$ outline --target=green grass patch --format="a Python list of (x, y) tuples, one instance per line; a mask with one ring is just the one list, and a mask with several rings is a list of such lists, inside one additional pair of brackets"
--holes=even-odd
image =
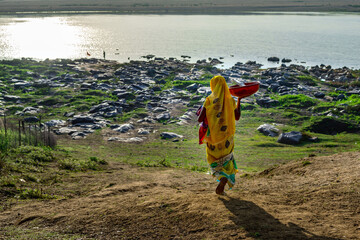
[(360, 96), (358, 95), (352, 95), (347, 98), (348, 99), (342, 100), (337, 102), (337, 105), (342, 104), (340, 105), (355, 106), (359, 106), (360, 104)]
[(318, 100), (314, 99), (303, 94), (300, 94), (296, 95), (286, 95), (274, 97), (279, 101), (279, 103), (282, 107), (289, 108), (287, 107), (300, 108), (308, 108), (313, 106), (317, 104), (318, 102)]
[[(137, 165), (143, 167), (166, 167), (168, 166), (189, 169), (195, 171), (205, 172), (209, 169), (206, 158), (205, 145), (198, 145), (198, 123), (191, 126), (179, 126), (175, 124), (160, 125), (156, 134), (151, 137), (151, 140), (135, 144), (129, 143), (107, 142), (102, 139), (101, 135), (91, 135), (85, 140), (77, 141), (75, 145), (63, 140), (59, 140), (60, 145), (67, 148), (70, 153), (74, 158), (81, 159), (87, 159), (94, 155), (101, 159), (105, 159), (108, 161), (118, 161)], [(354, 142), (360, 143), (360, 136), (356, 134), (338, 134), (333, 136), (321, 134), (309, 133), (309, 135), (319, 138), (319, 142), (315, 143), (306, 141), (299, 145), (295, 146), (277, 143), (277, 138), (265, 136), (256, 131), (257, 127), (265, 122), (270, 123), (277, 118), (276, 114), (271, 115), (268, 122), (258, 115), (267, 115), (268, 109), (263, 111), (261, 108), (261, 112), (243, 111), (241, 120), (237, 123), (237, 127), (235, 135), (235, 147), (234, 152), (238, 167), (242, 170), (251, 172), (264, 170), (275, 165), (280, 165), (287, 162), (303, 158), (313, 154), (318, 156), (347, 151), (359, 151), (359, 145)], [(173, 142), (170, 140), (161, 140), (160, 133), (164, 131), (170, 131), (184, 136), (186, 141)], [(301, 130), (301, 126), (277, 126), (284, 131)]]
[(202, 75), (201, 75), (199, 79), (197, 80), (174, 80), (175, 76), (174, 74), (169, 75), (168, 77), (163, 79), (166, 83), (163, 85), (162, 89), (164, 90), (169, 89), (174, 87), (182, 89), (195, 83), (196, 83), (203, 86), (208, 86), (210, 85), (210, 81), (213, 76), (212, 74), (206, 73)]

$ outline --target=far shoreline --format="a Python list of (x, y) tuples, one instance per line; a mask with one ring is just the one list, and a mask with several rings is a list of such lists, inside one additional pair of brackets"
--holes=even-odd
[(312, 13), (310, 12), (335, 13), (360, 13), (360, 5), (358, 0), (344, 0), (340, 2), (317, 0), (290, 1), (284, 0), (244, 0), (240, 2), (235, 0), (229, 0), (225, 1), (221, 0), (196, 0), (188, 2), (169, 2), (165, 0), (150, 1), (146, 0), (140, 0), (127, 2), (119, 1), (110, 1), (94, 0), (90, 2), (82, 0), (43, 1), (41, 0), (3, 0), (0, 3), (0, 15), (17, 14), (92, 14), (96, 13), (119, 14), (147, 14), (192, 15), (238, 15), (251, 13), (274, 12), (274, 13), (299, 12)]
[(340, 11), (342, 10), (334, 11), (273, 11), (269, 10), (261, 11), (254, 11), (216, 12), (173, 12), (155, 11), (151, 12), (131, 11), (99, 11), (93, 10), (95, 11), (28, 11), (6, 12), (0, 12), (0, 17), (9, 16), (30, 15), (42, 15), (46, 16), (53, 15), (92, 15), (96, 14), (115, 15), (185, 15), (183, 16), (190, 15), (188, 16), (195, 15), (249, 15), (322, 15), (343, 14), (360, 15), (360, 11)]

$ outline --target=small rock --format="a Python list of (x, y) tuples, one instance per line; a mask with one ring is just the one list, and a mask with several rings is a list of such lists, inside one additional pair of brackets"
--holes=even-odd
[(35, 123), (40, 121), (37, 117), (33, 116), (25, 118), (24, 117), (24, 121), (28, 123)]
[(131, 124), (124, 124), (119, 127), (114, 129), (116, 131), (121, 133), (125, 133), (129, 131), (130, 130), (134, 129), (134, 126)]
[(70, 113), (66, 112), (65, 112), (63, 116), (66, 117), (73, 117), (75, 114), (75, 112), (68, 112)]
[(300, 143), (300, 142), (302, 138), (302, 133), (300, 132), (294, 131), (290, 131), (292, 132), (284, 133), (280, 134), (279, 138), (278, 138), (277, 142), (287, 144), (294, 145)]
[(63, 127), (59, 129), (54, 132), (58, 135), (65, 134), (69, 134), (69, 135), (74, 133), (78, 131), (75, 129), (70, 128), (66, 127)]
[(315, 92), (314, 95), (316, 98), (321, 98), (321, 99), (325, 97), (325, 94), (321, 92)]
[(281, 60), (277, 57), (270, 57), (266, 60), (273, 62), (278, 62)]
[(138, 134), (143, 135), (148, 135), (149, 133), (149, 131), (145, 129), (141, 128), (138, 130)]
[(289, 59), (283, 58), (281, 61), (281, 62), (286, 63), (288, 63), (292, 61), (293, 60)]
[(86, 115), (75, 115), (74, 118), (70, 119), (70, 121), (72, 124), (85, 123), (94, 123), (95, 121), (95, 120), (92, 116)]
[(262, 133), (267, 136), (275, 137), (279, 135), (280, 130), (273, 126), (274, 125), (266, 124), (262, 124), (264, 125), (260, 125), (257, 129), (260, 133)]
[(166, 112), (161, 114), (160, 114), (155, 117), (156, 120), (159, 121), (169, 120), (171, 116), (170, 117), (170, 113)]
[(177, 133), (167, 132), (162, 132), (160, 135), (161, 138), (164, 139), (180, 138), (184, 138), (183, 137), (182, 135), (175, 134)]
[(49, 127), (54, 127), (56, 126), (65, 124), (66, 122), (62, 120), (51, 120), (47, 122), (45, 122), (45, 126), (46, 125)]

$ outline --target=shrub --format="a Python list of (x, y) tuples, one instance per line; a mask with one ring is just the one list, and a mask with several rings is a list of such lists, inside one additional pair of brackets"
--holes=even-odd
[(9, 147), (9, 138), (4, 136), (6, 135), (1, 131), (0, 132), (0, 152), (6, 152)]
[(92, 157), (88, 160), (77, 160), (79, 159), (68, 158), (62, 159), (58, 161), (59, 165), (59, 168), (62, 169), (73, 171), (78, 171), (95, 170), (99, 170), (102, 168), (98, 165), (103, 165), (107, 164), (107, 162), (103, 160), (100, 160), (96, 157)]
[(4, 177), (0, 179), (0, 186), (5, 187), (16, 187), (16, 183), (14, 179), (9, 177)]
[(5, 158), (1, 152), (0, 155), (0, 172), (1, 172), (3, 168), (4, 170), (6, 163), (5, 162)]
[(79, 169), (79, 164), (76, 160), (67, 158), (63, 159), (62, 159), (58, 161), (59, 167), (61, 169), (67, 170), (76, 171)]
[(43, 147), (27, 146), (21, 146), (16, 149), (13, 149), (11, 152), (12, 155), (17, 155), (18, 158), (27, 158), (36, 162), (51, 162), (55, 160), (55, 158), (50, 148)]
[(108, 164), (105, 160), (97, 158), (98, 157), (91, 157), (89, 158), (90, 160), (91, 161), (104, 165)]

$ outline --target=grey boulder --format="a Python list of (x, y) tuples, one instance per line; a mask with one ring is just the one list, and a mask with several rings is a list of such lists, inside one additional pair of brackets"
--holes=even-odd
[(267, 136), (275, 137), (279, 135), (280, 130), (274, 126), (270, 124), (264, 124), (260, 125), (257, 129), (257, 131), (258, 131), (263, 134)]
[(122, 125), (121, 125), (117, 128), (113, 129), (116, 131), (121, 133), (125, 133), (135, 128), (134, 127), (132, 124), (124, 124)]
[(157, 115), (155, 119), (158, 121), (160, 121), (169, 120), (171, 116), (170, 117), (170, 113), (166, 112), (164, 113), (160, 113), (162, 114)]
[(294, 131), (290, 131), (292, 132), (284, 133), (280, 134), (280, 135), (277, 141), (279, 143), (287, 144), (292, 145), (299, 144), (301, 141), (302, 137), (302, 133), (300, 132)]
[(183, 138), (183, 136), (181, 135), (175, 134), (177, 133), (169, 132), (162, 132), (160, 135), (161, 138), (164, 139), (168, 139), (179, 138)]

